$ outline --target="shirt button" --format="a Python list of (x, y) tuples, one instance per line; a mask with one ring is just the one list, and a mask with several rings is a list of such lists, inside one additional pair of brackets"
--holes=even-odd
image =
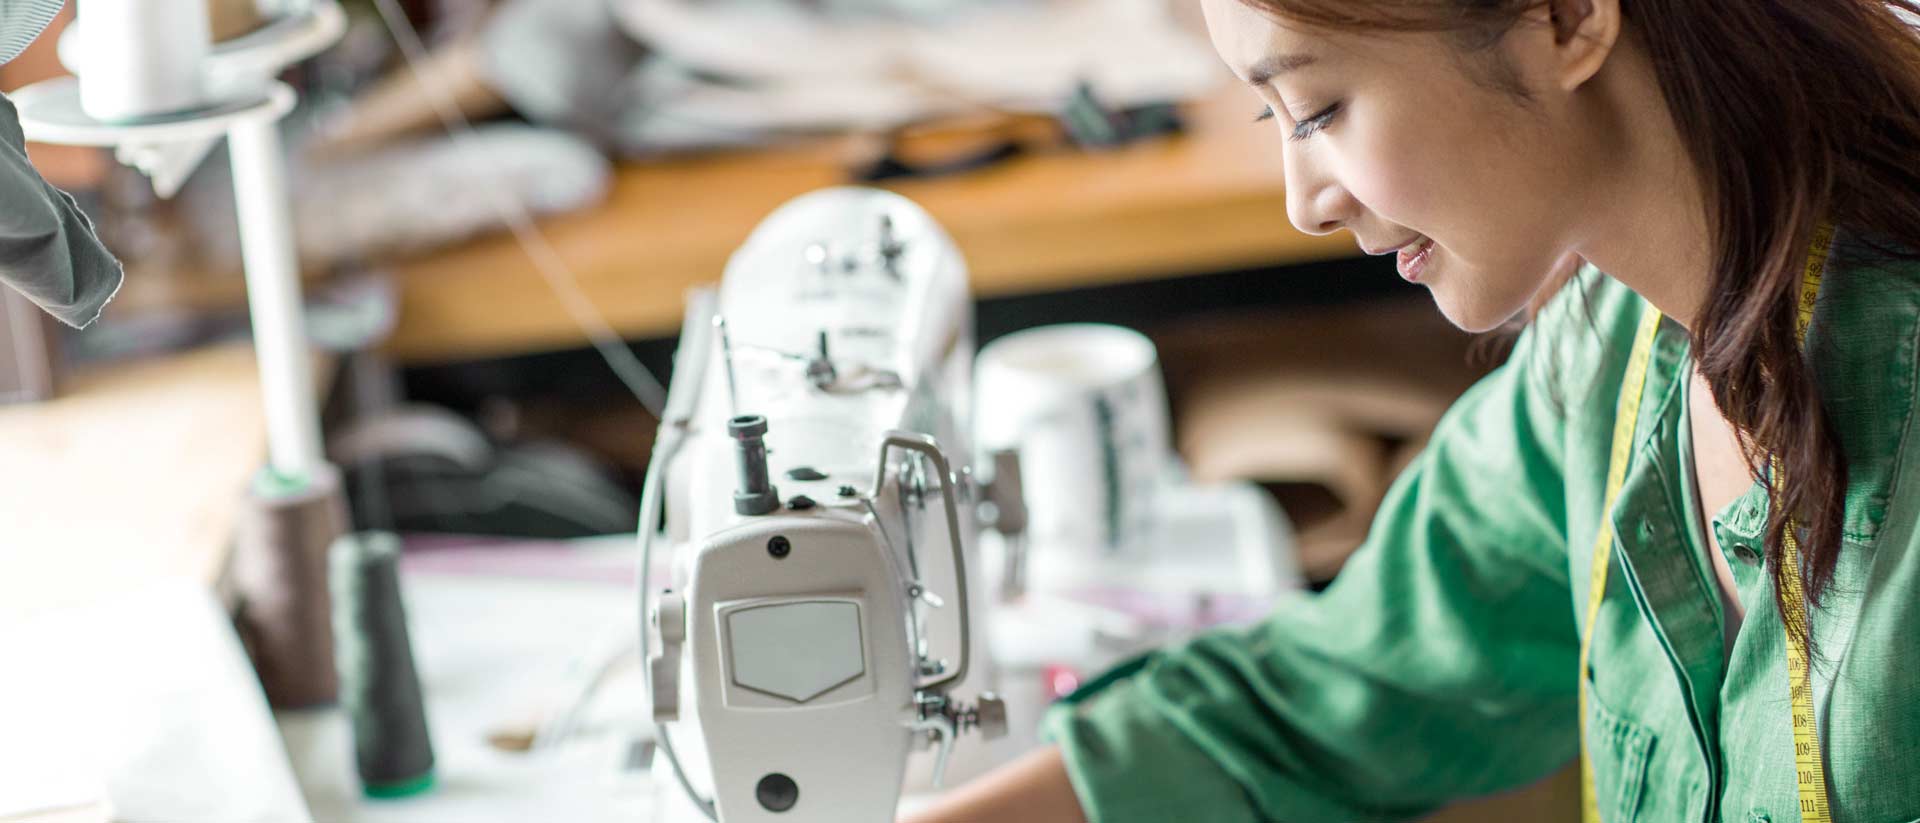
[(1745, 543), (1740, 543), (1733, 546), (1733, 553), (1739, 561), (1748, 566), (1758, 566), (1761, 560), (1759, 552), (1753, 547)]
[(1748, 818), (1749, 823), (1771, 823), (1770, 816), (1764, 811), (1756, 810), (1751, 812)]
[(1653, 530), (1650, 521), (1642, 519), (1637, 525), (1636, 530), (1637, 535), (1641, 541), (1646, 541), (1651, 539)]

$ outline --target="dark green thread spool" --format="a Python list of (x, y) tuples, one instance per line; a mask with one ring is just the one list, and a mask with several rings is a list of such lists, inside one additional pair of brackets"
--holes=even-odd
[(339, 674), (341, 701), (349, 716), (353, 732), (356, 764), (365, 795), (376, 798), (399, 798), (424, 792), (434, 785), (433, 757), (419, 682), (412, 657), (398, 579), (399, 540), (393, 534), (376, 532), (347, 535), (334, 543), (329, 557), (337, 670)]

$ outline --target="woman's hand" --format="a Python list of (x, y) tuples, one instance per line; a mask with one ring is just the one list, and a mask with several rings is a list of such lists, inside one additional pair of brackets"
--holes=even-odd
[(948, 793), (935, 805), (904, 819), (900, 823), (1084, 823), (1086, 818), (1072, 787), (1058, 747), (1049, 746), (1024, 756)]

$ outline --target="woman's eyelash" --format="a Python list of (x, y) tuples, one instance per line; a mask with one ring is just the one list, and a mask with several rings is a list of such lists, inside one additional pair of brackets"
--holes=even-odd
[[(1296, 124), (1291, 139), (1298, 140), (1306, 139), (1327, 125), (1340, 108), (1340, 104), (1336, 103)], [(1274, 119), (1276, 114), (1270, 106), (1261, 108), (1252, 121), (1258, 123)]]
[(1296, 141), (1306, 139), (1327, 126), (1333, 117), (1340, 109), (1340, 104), (1336, 103), (1324, 109), (1320, 112), (1298, 122), (1289, 138)]

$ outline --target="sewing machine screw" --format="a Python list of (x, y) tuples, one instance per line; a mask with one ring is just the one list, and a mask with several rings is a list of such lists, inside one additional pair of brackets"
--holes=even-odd
[(902, 279), (897, 266), (898, 261), (905, 250), (905, 244), (896, 235), (891, 217), (882, 214), (878, 227), (877, 253), (881, 261), (883, 270), (896, 281)]
[(791, 551), (791, 544), (788, 538), (784, 536), (776, 535), (769, 540), (767, 547), (769, 554), (776, 559), (782, 559), (788, 556)]
[(858, 491), (854, 486), (848, 485), (840, 485), (837, 491), (838, 495), (842, 497), (854, 497), (858, 495)]
[(790, 509), (798, 511), (810, 509), (816, 505), (815, 501), (811, 498), (805, 495), (796, 495), (788, 500), (787, 505)]
[(944, 608), (944, 600), (918, 583), (908, 585), (907, 594), (911, 599), (923, 601), (936, 608)]

